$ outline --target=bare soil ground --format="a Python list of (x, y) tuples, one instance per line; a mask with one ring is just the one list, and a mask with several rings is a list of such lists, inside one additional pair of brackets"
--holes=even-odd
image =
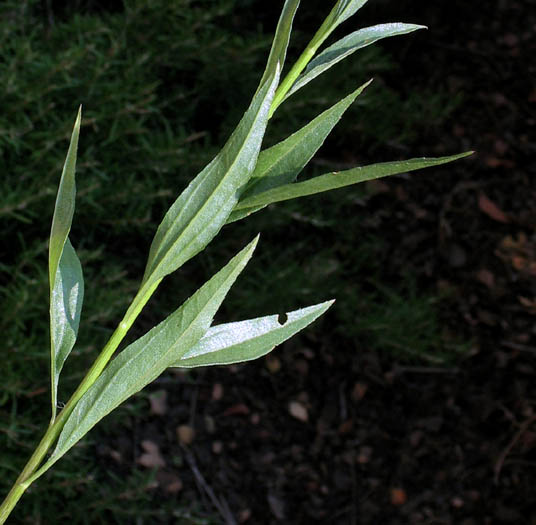
[[(471, 353), (454, 367), (404, 366), (376, 354), (343, 347), (348, 341), (334, 341), (332, 336), (307, 340), (307, 346), (289, 346), (275, 358), (236, 368), (205, 370), (194, 381), (162, 382), (155, 388), (166, 391), (166, 417), (158, 416), (158, 399), (151, 417), (136, 424), (135, 440), (114, 436), (103, 450), (103, 461), (110, 461), (107, 450), (124, 450), (132, 458), (151, 453), (149, 442), (157, 445), (164, 458), (177, 456), (183, 465), (166, 465), (157, 475), (156, 497), (187, 501), (190, 494), (221, 516), (222, 523), (289, 524), (536, 524), (536, 380), (536, 184), (536, 1), (497, 0), (483, 4), (475, 2), (416, 2), (400, 6), (401, 13), (414, 12), (414, 20), (432, 27), (433, 31), (415, 37), (411, 53), (394, 45), (389, 48), (401, 65), (400, 75), (387, 78), (390, 83), (448, 86), (454, 96), (461, 91), (463, 102), (447, 125), (420, 138), (421, 154), (438, 155), (473, 149), (478, 152), (471, 160), (455, 163), (430, 176), (383, 182), (381, 189), (367, 204), (371, 231), (387, 240), (391, 249), (386, 278), (398, 279), (409, 266), (419, 277), (419, 286), (449, 295), (448, 309), (443, 312), (444, 333), (454, 333), (471, 342)], [(182, 444), (177, 445), (176, 430), (182, 423)]]

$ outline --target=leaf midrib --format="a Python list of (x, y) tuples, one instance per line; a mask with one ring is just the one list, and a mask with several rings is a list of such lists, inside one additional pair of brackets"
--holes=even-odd
[[(332, 107), (326, 110), (315, 118), (313, 121), (319, 119), (319, 121), (313, 126), (309, 128), (308, 125), (295, 133), (294, 136), (299, 135), (301, 131), (308, 130), (304, 134), (304, 138), (292, 143), (282, 156), (275, 160), (264, 172), (265, 173), (271, 170), (276, 165), (281, 163), (297, 149), (307, 137), (319, 128), (326, 124), (326, 120), (329, 120), (336, 113), (341, 112), (341, 116), (337, 117), (337, 123), (342, 117), (342, 115), (355, 100), (364, 86), (361, 87), (340, 101)], [(255, 184), (252, 184), (250, 190), (260, 183), (260, 180), (264, 179), (267, 175), (261, 175), (257, 177), (252, 177), (252, 180), (258, 179)], [(314, 155), (314, 151), (309, 157), (309, 159), (303, 164), (302, 169)], [(345, 102), (346, 99), (352, 99), (348, 102)], [(287, 140), (292, 139), (292, 135)], [(340, 107), (344, 107), (347, 106), (341, 110)], [(278, 146), (277, 144), (274, 148)]]
[[(188, 331), (192, 330), (192, 326), (197, 322), (207, 305), (211, 300), (220, 290), (226, 286), (229, 281), (234, 277), (237, 270), (242, 265), (243, 261), (239, 261), (237, 267), (232, 270), (228, 276), (208, 299), (192, 320), (179, 336), (176, 342), (170, 346), (168, 350), (163, 353), (157, 363), (164, 361), (166, 356), (176, 348), (185, 337)], [(121, 366), (112, 376), (105, 386), (112, 384), (121, 370), (138, 357), (140, 353), (144, 351), (154, 340), (159, 335), (156, 332), (141, 349)], [(155, 364), (151, 369), (147, 371), (142, 375), (137, 377), (137, 381), (133, 382), (133, 387), (137, 388), (141, 383), (140, 390), (148, 383), (143, 381), (159, 368), (159, 367)], [(99, 394), (90, 408), (92, 408), (99, 405), (102, 398), (106, 392), (106, 388), (102, 388)], [(75, 443), (71, 444), (73, 434), (71, 431), (69, 439), (67, 437), (66, 444), (71, 448)], [(130, 395), (121, 399), (115, 406), (117, 406), (127, 399)], [(84, 418), (76, 420), (79, 425), (81, 421), (84, 421)], [(103, 415), (99, 420), (106, 416), (111, 410)], [(179, 315), (180, 311), (176, 313)]]
[[(275, 79), (275, 75), (274, 78), (270, 84), (270, 87), (251, 126), (250, 127), (245, 139), (239, 149), (234, 161), (232, 163), (218, 183), (216, 187), (188, 223), (179, 236), (171, 245), (161, 258), (154, 268), (147, 280), (148, 283), (153, 280), (153, 275), (158, 275), (157, 273), (163, 264), (167, 256), (176, 246), (184, 235), (191, 229), (192, 225), (197, 219), (197, 218), (212, 200), (222, 184), (228, 179), (230, 173), (238, 162), (238, 158), (242, 156), (246, 144), (251, 136), (266, 103), (266, 99), (269, 98), (269, 94), (272, 90)], [(196, 239), (195, 235), (184, 247), (185, 250), (189, 249)], [(224, 202), (229, 202), (230, 198), (229, 198)], [(270, 108), (266, 112), (267, 114)]]
[[(242, 345), (246, 343), (252, 343), (260, 339), (273, 334), (278, 334), (286, 329), (291, 327), (297, 323), (304, 320), (317, 313), (316, 309), (314, 312), (310, 312), (305, 315), (304, 316), (289, 322), (285, 323), (285, 325), (277, 326), (273, 326), (265, 332), (259, 335), (244, 340), (233, 344), (232, 345), (223, 347), (213, 351), (195, 355), (187, 358), (188, 360), (198, 358), (202, 356), (208, 356), (215, 353), (219, 352), (223, 350), (229, 350), (238, 346)], [(275, 322), (277, 323), (277, 315), (269, 317), (273, 317)], [(273, 347), (277, 346), (276, 342)]]

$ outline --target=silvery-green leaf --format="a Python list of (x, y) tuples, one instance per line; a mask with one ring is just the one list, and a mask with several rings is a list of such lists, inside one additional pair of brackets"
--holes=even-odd
[(51, 390), (52, 420), (56, 414), (58, 379), (65, 360), (73, 348), (77, 335), (83, 298), (83, 278), (80, 262), (68, 238), (74, 213), (76, 188), (75, 179), (75, 173), (78, 143), (81, 119), (81, 109), (80, 107), (74, 126), (66, 159), (64, 164), (59, 186), (52, 223), (49, 245), (50, 318), (51, 350), (50, 368), (51, 372)]
[(255, 167), (268, 120), (270, 106), (279, 81), (280, 72), (285, 58), (295, 13), (300, 0), (287, 0), (280, 18), (265, 71), (258, 89), (247, 112), (222, 150), (216, 157), (190, 184), (182, 193), (168, 211), (159, 227), (152, 243), (144, 277), (144, 283), (147, 287), (174, 271), (204, 248), (212, 239), (226, 222)]
[(64, 164), (57, 195), (52, 223), (49, 246), (49, 278), (51, 290), (53, 287), (54, 281), (64, 245), (67, 239), (71, 226), (74, 213), (76, 188), (75, 181), (75, 175), (77, 152), (81, 119), (81, 108), (80, 106), (74, 126), (66, 159)]
[(382, 39), (394, 36), (406, 34), (427, 27), (421, 25), (397, 23), (389, 23), (374, 26), (358, 30), (348, 35), (326, 49), (310, 62), (304, 72), (300, 75), (287, 94), (285, 98), (287, 98), (303, 87), (315, 78), (356, 51), (372, 44)]
[(440, 165), (471, 155), (473, 151), (447, 157), (433, 158), (419, 158), (403, 161), (389, 162), (354, 168), (339, 172), (335, 172), (315, 177), (306, 181), (283, 185), (240, 201), (235, 209), (249, 208), (259, 206), (265, 206), (269, 204), (318, 193), (347, 186), (365, 181)]
[[(345, 98), (317, 117), (307, 125), (283, 141), (260, 153), (255, 170), (240, 200), (242, 200), (273, 188), (293, 182), (324, 142), (326, 138), (348, 108), (370, 83), (369, 81)], [(233, 222), (251, 214), (263, 208), (264, 206), (236, 209), (232, 212), (227, 222)]]
[(204, 249), (225, 223), (240, 196), (240, 190), (244, 187), (255, 167), (258, 155), (268, 119), (268, 113), (279, 76), (279, 70), (259, 91), (238, 127), (222, 150), (210, 164), (193, 180), (169, 209), (158, 229), (152, 243), (143, 281), (146, 288), (174, 271), (199, 252)]
[(273, 75), (276, 70), (277, 66), (282, 70), (284, 65), (295, 13), (300, 3), (300, 0), (286, 0), (281, 13), (267, 63), (266, 68), (260, 83), (260, 87)]
[(236, 363), (256, 359), (268, 353), (276, 346), (288, 339), (311, 323), (321, 315), (332, 305), (333, 301), (323, 303), (287, 313), (285, 322), (280, 322), (278, 314), (237, 322), (219, 325), (211, 327), (198, 343), (171, 366), (190, 368), (202, 366), (220, 365)]
[(289, 91), (298, 79), (302, 71), (313, 58), (322, 45), (336, 28), (344, 21), (355, 13), (367, 0), (339, 0), (324, 21), (297, 61), (284, 79), (275, 95), (269, 116), (271, 117), (280, 105), (287, 97)]
[(366, 4), (368, 0), (339, 0), (336, 8), (334, 20), (334, 24), (336, 27), (352, 16), (362, 7)]
[(53, 414), (57, 403), (57, 388), (60, 373), (65, 362), (75, 343), (77, 337), (84, 294), (84, 283), (81, 265), (74, 249), (67, 237), (58, 267), (51, 296), (50, 311), (52, 356), (51, 354), (52, 396)]
[(61, 457), (104, 417), (123, 402), (155, 379), (198, 342), (210, 327), (214, 316), (230, 288), (251, 257), (257, 243), (258, 237), (206, 283), (176, 311), (142, 337), (123, 350), (105, 369), (99, 377), (83, 395), (67, 419), (58, 439), (56, 447), (51, 457), (33, 477), (38, 477)]

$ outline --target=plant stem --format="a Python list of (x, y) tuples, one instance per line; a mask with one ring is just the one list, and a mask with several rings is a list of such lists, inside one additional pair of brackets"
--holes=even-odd
[(67, 403), (61, 414), (67, 411), (68, 407), (72, 405), (69, 414), (74, 406), (82, 396), (98, 378), (141, 311), (160, 283), (162, 278), (149, 287), (142, 286), (124, 316), (122, 320), (93, 364)]
[(83, 394), (87, 391), (100, 375), (137, 317), (162, 280), (159, 280), (149, 287), (142, 286), (124, 316), (122, 320), (93, 364), (59, 415), (49, 427), (8, 494), (0, 506), (0, 525), (4, 524), (7, 519), (27, 488), (54, 463), (45, 464), (41, 469), (37, 470), (49, 450), (58, 438), (65, 423)]
[(270, 119), (273, 114), (285, 98), (286, 95), (298, 78), (301, 73), (312, 59), (320, 47), (336, 27), (334, 21), (338, 6), (338, 2), (333, 8), (307, 46), (291, 69), (280, 84), (275, 94), (269, 114)]
[[(0, 506), (0, 525), (5, 522), (21, 497), (29, 486), (55, 463), (56, 459), (47, 462), (39, 468), (47, 453), (59, 437), (66, 422), (81, 398), (99, 377), (140, 312), (160, 283), (161, 279), (149, 286), (142, 285), (122, 320), (97, 358), (59, 415), (55, 418), (55, 407), (53, 407), (53, 418), (46, 432), (6, 497)], [(333, 8), (319, 29), (282, 82), (276, 92), (270, 109), (269, 118), (275, 112), (300, 75), (315, 55), (319, 48), (337, 26), (336, 16), (340, 0)]]
[(7, 519), (20, 498), (31, 483), (27, 481), (37, 468), (61, 431), (60, 424), (62, 427), (66, 417), (63, 410), (56, 420), (54, 424), (49, 426), (45, 434), (24, 468), (0, 507), (0, 525), (4, 523)]

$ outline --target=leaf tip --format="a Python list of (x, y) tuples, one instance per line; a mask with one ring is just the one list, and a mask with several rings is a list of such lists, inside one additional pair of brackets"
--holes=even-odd
[(369, 85), (373, 82), (374, 78), (372, 78), (360, 86), (346, 98), (346, 100), (350, 100), (353, 102)]
[(258, 233), (255, 237), (243, 250), (244, 253), (247, 253), (247, 258), (249, 259), (253, 253), (257, 246), (260, 237), (260, 233)]
[(321, 315), (327, 311), (336, 301), (335, 299), (331, 299), (322, 303), (320, 303), (314, 306), (320, 313), (319, 315)]
[(82, 113), (82, 104), (80, 104), (78, 110), (75, 125), (76, 128), (79, 128), (81, 123)]
[(475, 154), (477, 152), (473, 150), (469, 150), (469, 151), (464, 152), (454, 156), (456, 161), (464, 158), (469, 157)]
[(335, 303), (335, 299), (331, 299), (333, 300), (329, 300), (322, 303), (317, 304), (314, 308), (316, 308), (318, 313), (318, 316), (322, 315), (327, 311), (329, 310), (331, 306)]

